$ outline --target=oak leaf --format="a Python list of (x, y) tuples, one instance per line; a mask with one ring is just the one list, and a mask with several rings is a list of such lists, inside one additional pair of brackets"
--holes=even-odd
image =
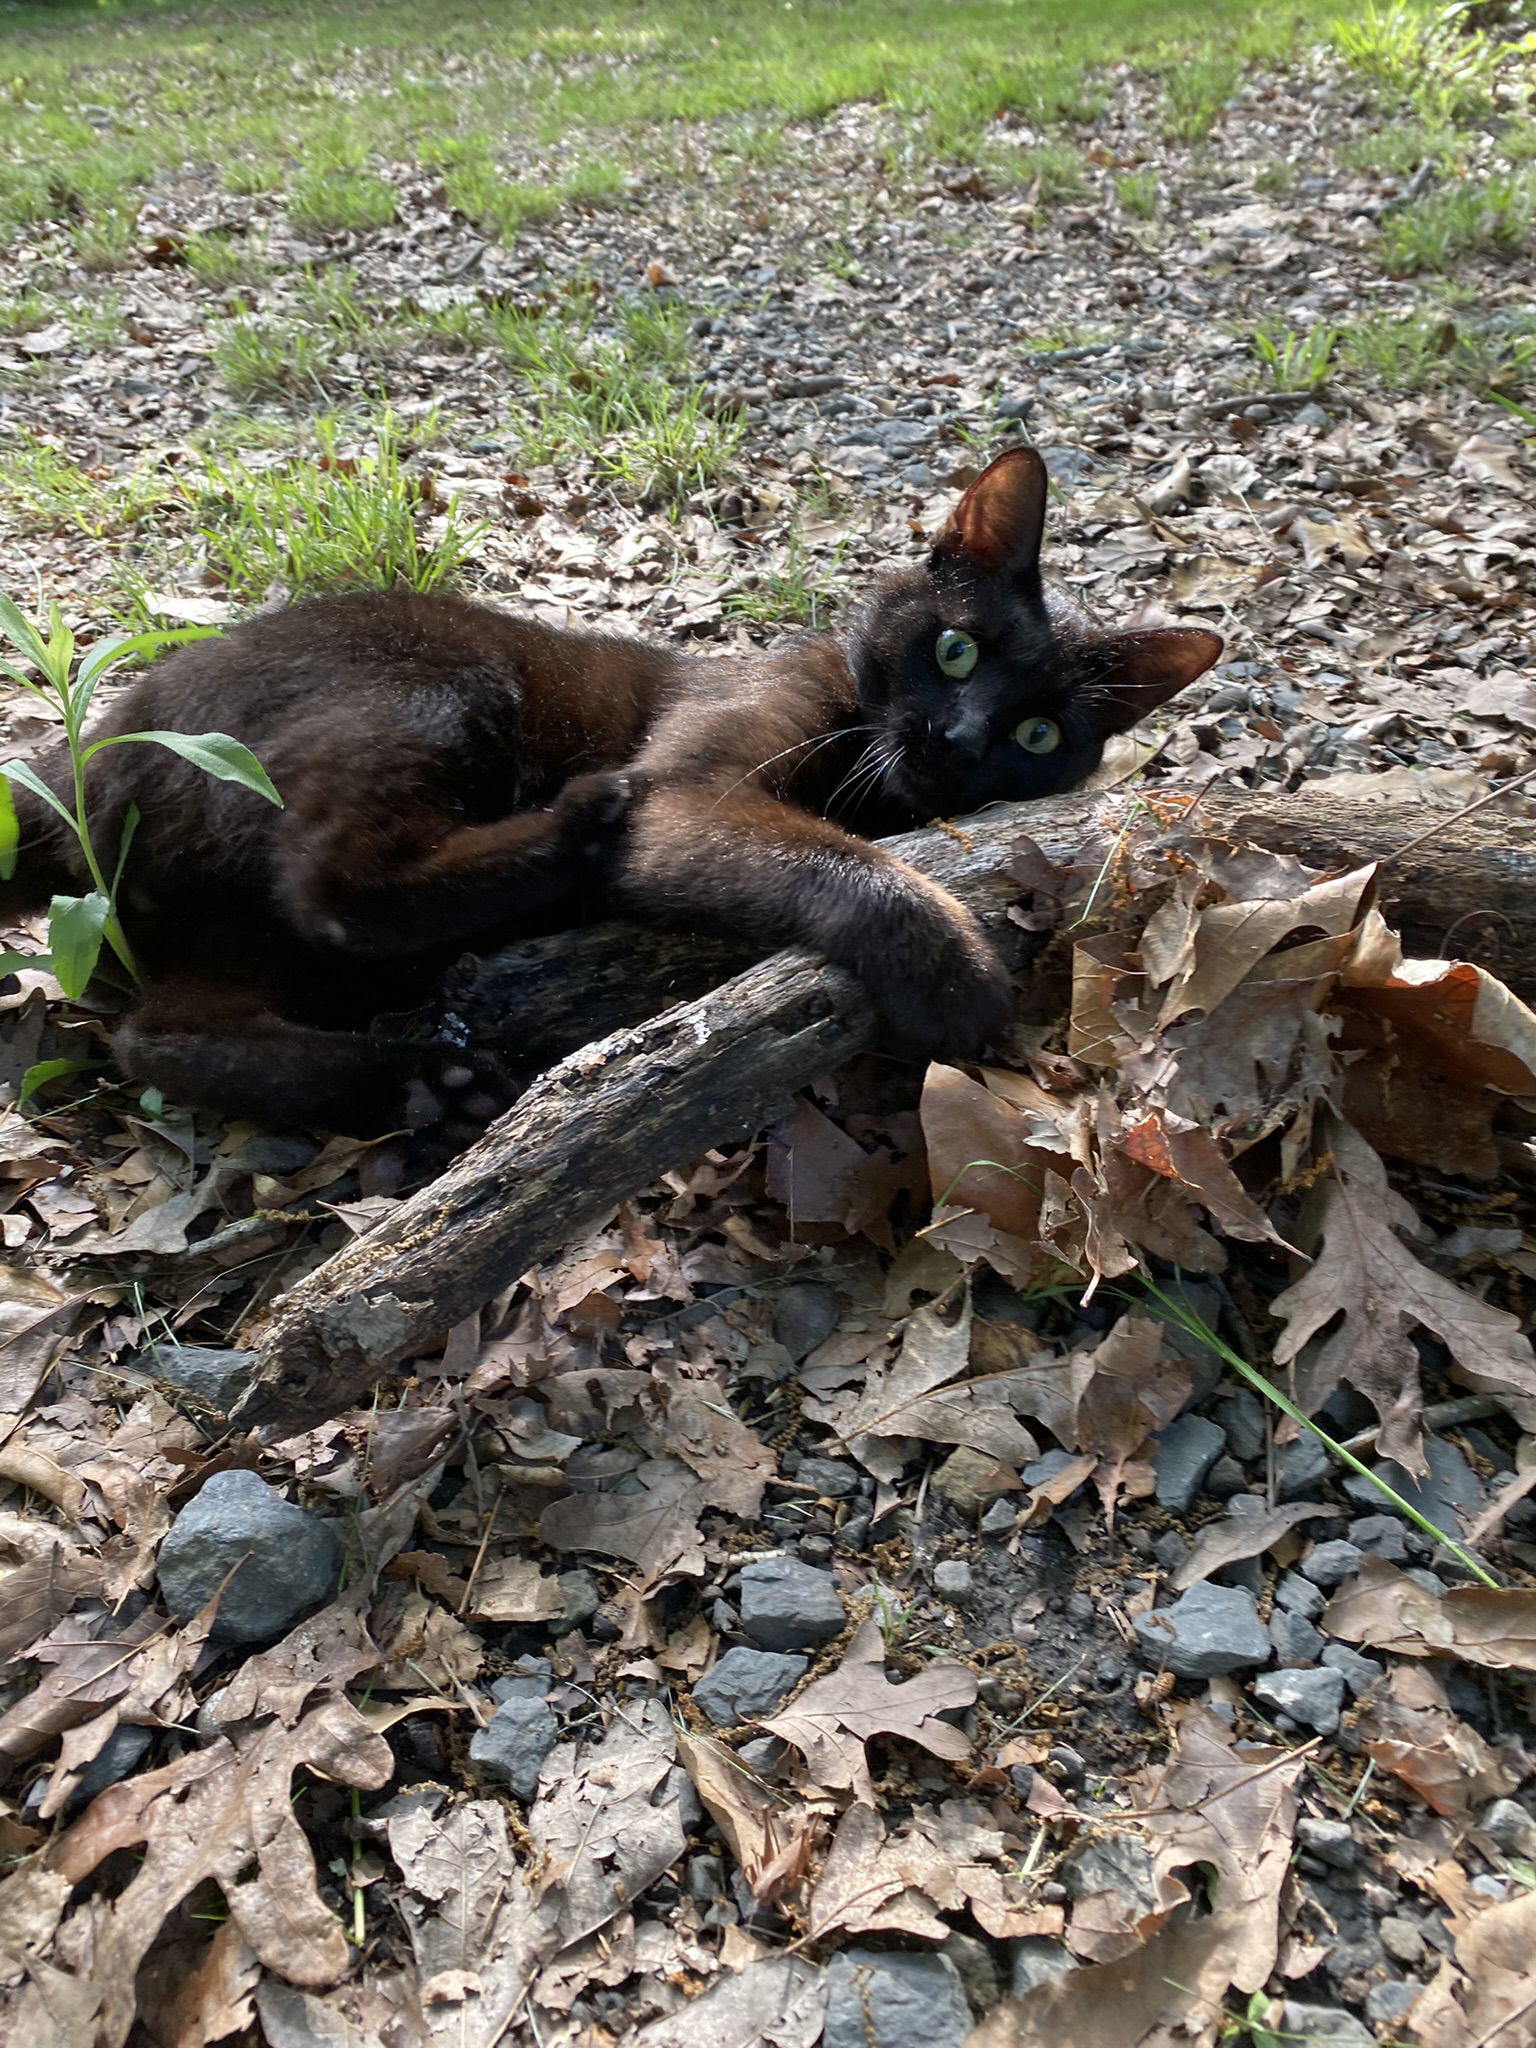
[(1459, 1379), (1476, 1390), (1527, 1401), (1536, 1399), (1536, 1358), (1515, 1317), (1480, 1300), (1421, 1262), (1397, 1234), (1420, 1229), (1414, 1210), (1390, 1186), (1381, 1159), (1350, 1125), (1335, 1117), (1328, 1125), (1334, 1168), (1322, 1191), (1319, 1245), (1311, 1269), (1273, 1301), (1273, 1312), (1288, 1324), (1274, 1351), (1278, 1364), (1289, 1364), (1337, 1315), (1342, 1320), (1298, 1371), (1298, 1403), (1311, 1414), (1346, 1380), (1372, 1401), (1379, 1419), (1377, 1442), (1382, 1452), (1412, 1470), (1424, 1469), (1419, 1427), (1421, 1404), (1418, 1357), (1407, 1330), (1415, 1322), (1439, 1336), (1455, 1358)]
[(947, 1760), (957, 1761), (967, 1755), (971, 1744), (962, 1730), (939, 1716), (974, 1704), (979, 1689), (974, 1674), (957, 1665), (934, 1664), (905, 1682), (892, 1683), (884, 1673), (884, 1644), (878, 1624), (871, 1615), (859, 1626), (838, 1669), (815, 1681), (783, 1711), (760, 1725), (803, 1751), (811, 1780), (829, 1790), (851, 1790), (856, 1800), (872, 1806), (876, 1803), (864, 1744), (876, 1735), (898, 1735)]
[(1381, 1558), (1362, 1558), (1359, 1574), (1337, 1592), (1322, 1614), (1321, 1627), (1342, 1640), (1417, 1658), (1448, 1654), (1485, 1668), (1536, 1671), (1536, 1589), (1455, 1586), (1438, 1597)]
[(1409, 2022), (1414, 2040), (1424, 2048), (1512, 2048), (1530, 2040), (1533, 1999), (1531, 1961), (1536, 1945), (1536, 1892), (1526, 1890), (1511, 1899), (1481, 1908), (1456, 1934), (1455, 1963), (1442, 1962), (1434, 1980), (1412, 2008)]
[(1358, 1727), (1366, 1754), (1381, 1768), (1402, 1779), (1438, 1814), (1461, 1817), (1473, 1807), (1513, 1792), (1519, 1780), (1471, 1726), (1452, 1713), (1444, 1689), (1430, 1670), (1401, 1664), (1393, 1669), (1385, 1686), (1374, 1685), (1362, 1711)]

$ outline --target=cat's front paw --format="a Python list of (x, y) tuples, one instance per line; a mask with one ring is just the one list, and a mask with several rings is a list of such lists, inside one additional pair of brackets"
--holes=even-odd
[(894, 1050), (923, 1059), (974, 1060), (1007, 1043), (1015, 1013), (1015, 994), (1007, 972), (984, 943), (946, 944), (923, 958), (865, 978), (889, 1028), (889, 1040)]
[(402, 1121), (408, 1134), (400, 1143), (404, 1170), (413, 1181), (433, 1175), (476, 1140), (517, 1099), (525, 1085), (492, 1053), (431, 1044), (415, 1048), (413, 1069), (405, 1085)]
[(627, 826), (633, 811), (644, 793), (641, 779), (628, 770), (602, 770), (575, 777), (561, 788), (553, 807), (563, 843), (592, 858), (606, 851)]

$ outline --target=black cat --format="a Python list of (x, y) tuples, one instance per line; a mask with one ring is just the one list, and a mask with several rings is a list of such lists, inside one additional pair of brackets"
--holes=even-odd
[[(708, 660), (616, 635), (559, 629), (462, 600), (400, 592), (315, 599), (170, 654), (129, 687), (100, 731), (225, 729), (253, 748), (286, 801), (281, 811), (154, 748), (113, 747), (93, 763), (89, 804), (108, 846), (130, 801), (141, 811), (121, 909), (146, 982), (114, 1038), (116, 1061), (132, 1079), (230, 1114), (367, 1132), (425, 1119), (475, 1074), (452, 1054), (368, 1035), (368, 1021), (468, 945), (576, 920), (592, 903), (654, 921), (819, 951), (862, 977), (901, 1049), (972, 1057), (1006, 1031), (1010, 984), (969, 913), (868, 838), (997, 801), (1039, 797), (1076, 785), (1097, 766), (1105, 741), (1163, 703), (1217, 659), (1222, 641), (1200, 628), (1103, 632), (1040, 579), (1046, 472), (1032, 449), (1001, 455), (965, 493), (923, 564), (888, 577), (839, 632), (793, 636), (761, 654)], [(41, 803), (18, 791), (24, 832), (18, 880), (0, 893), (13, 911), (83, 885), (71, 843)], [(61, 788), (67, 771), (54, 759), (41, 772)]]

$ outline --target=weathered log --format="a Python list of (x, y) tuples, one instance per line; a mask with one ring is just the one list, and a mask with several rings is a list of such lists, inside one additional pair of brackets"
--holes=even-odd
[[(504, 1117), (442, 1175), (280, 1299), (259, 1339), (259, 1370), (234, 1419), (289, 1428), (340, 1411), (385, 1372), (419, 1352), (553, 1251), (606, 1221), (620, 1202), (683, 1160), (749, 1135), (785, 1111), (794, 1091), (878, 1040), (878, 1019), (852, 976), (801, 955), (781, 953), (700, 996), (587, 1044), (541, 1076)], [(1315, 787), (1286, 798), (1214, 790), (1200, 800), (1199, 820), (1213, 832), (1295, 854), (1322, 869), (1384, 859), (1383, 898), (1413, 951), (1478, 957), (1518, 988), (1536, 991), (1536, 821), (1487, 811), (1436, 826), (1434, 813), (1415, 800), (1342, 801)], [(887, 842), (972, 907), (1012, 965), (1031, 942), (1006, 915), (1020, 890), (1002, 871), (1026, 837), (1057, 862), (1070, 860), (1092, 834), (1116, 833), (1145, 813), (1145, 799), (1118, 793), (1016, 806)], [(609, 927), (517, 949), (486, 962), (455, 991), (455, 1011), (492, 1026), (499, 1005), (562, 987), (560, 1015), (580, 1020), (583, 975), (611, 1018), (671, 1000), (681, 973), (703, 972), (720, 955), (702, 940), (683, 948), (649, 935)], [(510, 1042), (527, 1044), (532, 1033), (515, 1026)]]

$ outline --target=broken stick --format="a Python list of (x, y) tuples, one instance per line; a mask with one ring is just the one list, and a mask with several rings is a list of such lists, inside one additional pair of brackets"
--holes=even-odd
[[(752, 1134), (785, 1112), (795, 1091), (879, 1041), (878, 1018), (853, 976), (803, 955), (782, 952), (682, 1004), (675, 1001), (680, 974), (703, 974), (740, 956), (724, 947), (607, 927), (536, 942), (485, 962), (455, 990), (455, 1009), (484, 1037), (504, 1029), (512, 989), (536, 1004), (542, 979), (565, 1032), (581, 1029), (584, 976), (606, 1023), (672, 1002), (661, 1014), (593, 1040), (552, 1067), (448, 1170), (279, 1299), (258, 1342), (258, 1373), (232, 1418), (240, 1425), (295, 1428), (341, 1411), (392, 1368), (421, 1352), (549, 1254), (609, 1220), (619, 1204), (672, 1167)], [(1293, 797), (1213, 790), (1200, 798), (1196, 821), (1211, 834), (1297, 854), (1313, 868), (1340, 869), (1412, 850), (1385, 870), (1382, 892), (1412, 951), (1478, 957), (1519, 989), (1536, 987), (1536, 821), (1485, 811), (1422, 838), (1434, 814), (1416, 799), (1339, 800), (1317, 784)], [(1078, 794), (1017, 806), (885, 842), (969, 905), (1013, 966), (1032, 942), (1006, 915), (1021, 892), (1003, 870), (1028, 839), (1055, 862), (1071, 861), (1087, 841), (1112, 839), (1149, 811), (1144, 796)], [(1181, 807), (1188, 793), (1168, 792), (1156, 806)]]

